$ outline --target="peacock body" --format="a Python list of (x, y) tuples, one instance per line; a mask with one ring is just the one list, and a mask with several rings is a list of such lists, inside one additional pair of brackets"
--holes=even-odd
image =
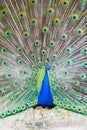
[(87, 0), (0, 0), (0, 119), (23, 111), (30, 108), (34, 108), (38, 106), (47, 107), (51, 108), (56, 106), (78, 113), (82, 114), (87, 115)]

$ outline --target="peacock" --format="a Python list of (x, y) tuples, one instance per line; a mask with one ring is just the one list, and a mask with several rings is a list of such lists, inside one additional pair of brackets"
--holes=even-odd
[(47, 108), (51, 109), (57, 106), (60, 108), (80, 114), (87, 115), (87, 0), (0, 0), (0, 118), (4, 118), (24, 111), (30, 108), (36, 109), (40, 107)]

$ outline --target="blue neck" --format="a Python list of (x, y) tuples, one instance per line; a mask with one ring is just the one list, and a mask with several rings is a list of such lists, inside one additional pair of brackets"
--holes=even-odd
[(47, 107), (53, 107), (53, 100), (50, 88), (49, 79), (48, 75), (47, 70), (46, 70), (44, 78), (42, 82), (42, 86), (40, 92), (38, 96), (38, 106)]

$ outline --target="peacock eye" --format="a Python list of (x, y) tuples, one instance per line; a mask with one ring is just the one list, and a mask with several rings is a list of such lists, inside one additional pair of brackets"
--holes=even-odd
[(31, 5), (34, 6), (37, 4), (37, 0), (31, 0)]
[(24, 20), (26, 16), (26, 13), (24, 12), (20, 12), (18, 15), (18, 16), (20, 20)]
[(31, 82), (32, 80), (29, 76), (27, 79), (26, 77), (26, 82)]
[(4, 52), (6, 52), (6, 49), (1, 50)]
[(24, 108), (24, 106), (21, 107)]
[(57, 82), (60, 83), (61, 81), (61, 79), (59, 78), (57, 78)]
[(46, 54), (46, 50), (44, 48), (41, 52), (42, 56), (45, 56)]
[(23, 65), (23, 60), (18, 59), (20, 60), (17, 61), (19, 65)]
[(57, 98), (58, 97), (54, 96), (54, 100), (57, 100)]
[(74, 85), (79, 86), (80, 84), (80, 82), (78, 81), (74, 81)]
[(1, 10), (1, 16), (4, 17), (8, 16), (8, 10), (5, 8)]
[(40, 61), (38, 61), (38, 66), (41, 67), (42, 67), (42, 62)]
[[(33, 71), (32, 74), (34, 78), (36, 76), (36, 72)], [(35, 83), (34, 82), (34, 84), (35, 84)]]
[(79, 16), (78, 14), (72, 14), (71, 19), (72, 22), (76, 22), (78, 20)]
[(17, 111), (13, 109), (12, 112), (15, 113)]
[(3, 11), (2, 14), (6, 14), (6, 11)]
[(3, 47), (0, 49), (2, 54), (6, 54), (7, 53), (7, 49)]
[(50, 46), (52, 49), (55, 45), (55, 42), (53, 41), (54, 40), (50, 41)]
[(66, 54), (70, 54), (71, 52), (71, 48), (66, 48)]
[(8, 109), (7, 113), (9, 114), (10, 112)]
[(32, 26), (36, 26), (37, 22), (37, 20), (35, 19), (31, 19), (31, 24)]
[(78, 109), (79, 113), (81, 110), (79, 107)]
[(87, 67), (87, 62), (84, 62), (83, 65), (86, 69)]
[(52, 57), (52, 59), (54, 62), (57, 58), (57, 55), (54, 54)]
[(9, 30), (5, 30), (4, 33), (6, 38), (11, 38), (12, 34), (13, 33)]
[(8, 73), (7, 75), (6, 73), (6, 78), (12, 78), (12, 74)]
[(36, 59), (36, 55), (35, 54), (31, 54), (31, 57), (34, 61)]
[(23, 106), (21, 107), (23, 111), (26, 107), (24, 106)]
[(18, 110), (22, 109), (18, 106), (17, 109)]
[(82, 99), (82, 96), (80, 95), (76, 95), (77, 99), (80, 100)]
[(31, 68), (34, 70), (36, 70), (36, 66), (35, 65), (31, 65)]
[(76, 108), (75, 104), (73, 107), (74, 108)]
[(3, 113), (0, 115), (3, 117), (5, 117), (5, 114)]
[(62, 6), (64, 7), (68, 7), (69, 3), (69, 0), (62, 0)]
[(8, 66), (8, 62), (6, 61), (2, 61), (1, 64), (2, 66), (7, 67)]
[(53, 64), (52, 67), (53, 70), (55, 70), (57, 66), (55, 65), (57, 64)]
[(63, 71), (63, 74), (66, 75), (68, 74), (68, 71)]
[(61, 37), (62, 42), (63, 41), (67, 40), (67, 34), (62, 34)]
[(30, 36), (29, 32), (28, 31), (24, 31), (23, 33), (23, 37), (24, 39), (28, 39)]
[(48, 8), (47, 10), (47, 14), (50, 16), (54, 15), (55, 11), (53, 8)]
[(84, 31), (82, 29), (78, 29), (76, 32), (77, 36), (81, 36), (82, 35)]
[(34, 43), (35, 47), (39, 47), (41, 45), (41, 41), (39, 40), (35, 40)]
[(86, 75), (82, 75), (79, 77), (83, 80), (87, 79), (86, 78)]
[(17, 51), (20, 55), (21, 53), (22, 55), (23, 51), (21, 47), (17, 47)]
[(80, 51), (84, 54), (87, 54), (87, 48), (84, 48)]
[(64, 2), (64, 5), (68, 4), (66, 3), (68, 2)]
[(60, 25), (60, 19), (59, 18), (55, 18), (54, 21), (54, 25), (56, 26)]
[(68, 108), (69, 109), (72, 107), (69, 105)]
[(63, 102), (61, 101), (58, 102), (60, 103), (58, 104), (63, 105)]
[(11, 74), (6, 75), (9, 77), (11, 77)]
[(72, 60), (68, 60), (67, 62), (66, 60), (66, 65), (72, 65), (73, 61), (72, 63)]
[(69, 89), (68, 86), (64, 86), (63, 88), (64, 90), (68, 90)]
[(87, 114), (87, 111), (84, 111), (85, 114)]
[(0, 90), (4, 93), (6, 93), (8, 89), (5, 87)]
[(64, 102), (67, 102), (69, 100), (65, 99), (64, 98)]
[(73, 16), (74, 21), (76, 18), (76, 16)]
[(23, 75), (27, 75), (27, 71), (26, 70), (22, 70), (19, 72)]
[(49, 28), (46, 26), (44, 26), (42, 30), (43, 34), (47, 34), (49, 32)]
[[(19, 86), (19, 82), (18, 81), (14, 81), (13, 84), (14, 87)], [(15, 98), (15, 95), (13, 95), (13, 98)]]

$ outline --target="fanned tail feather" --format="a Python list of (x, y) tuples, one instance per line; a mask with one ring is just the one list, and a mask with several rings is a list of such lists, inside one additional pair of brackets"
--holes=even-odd
[(49, 62), (51, 68), (49, 72), (49, 76), (50, 84), (53, 100), (54, 105), (78, 113), (82, 114), (87, 115), (87, 1), (85, 0), (0, 0), (0, 118), (6, 117), (17, 113), (25, 110), (31, 107), (35, 107), (37, 104), (38, 95), (41, 84), (43, 80), (46, 62), (50, 61)]

